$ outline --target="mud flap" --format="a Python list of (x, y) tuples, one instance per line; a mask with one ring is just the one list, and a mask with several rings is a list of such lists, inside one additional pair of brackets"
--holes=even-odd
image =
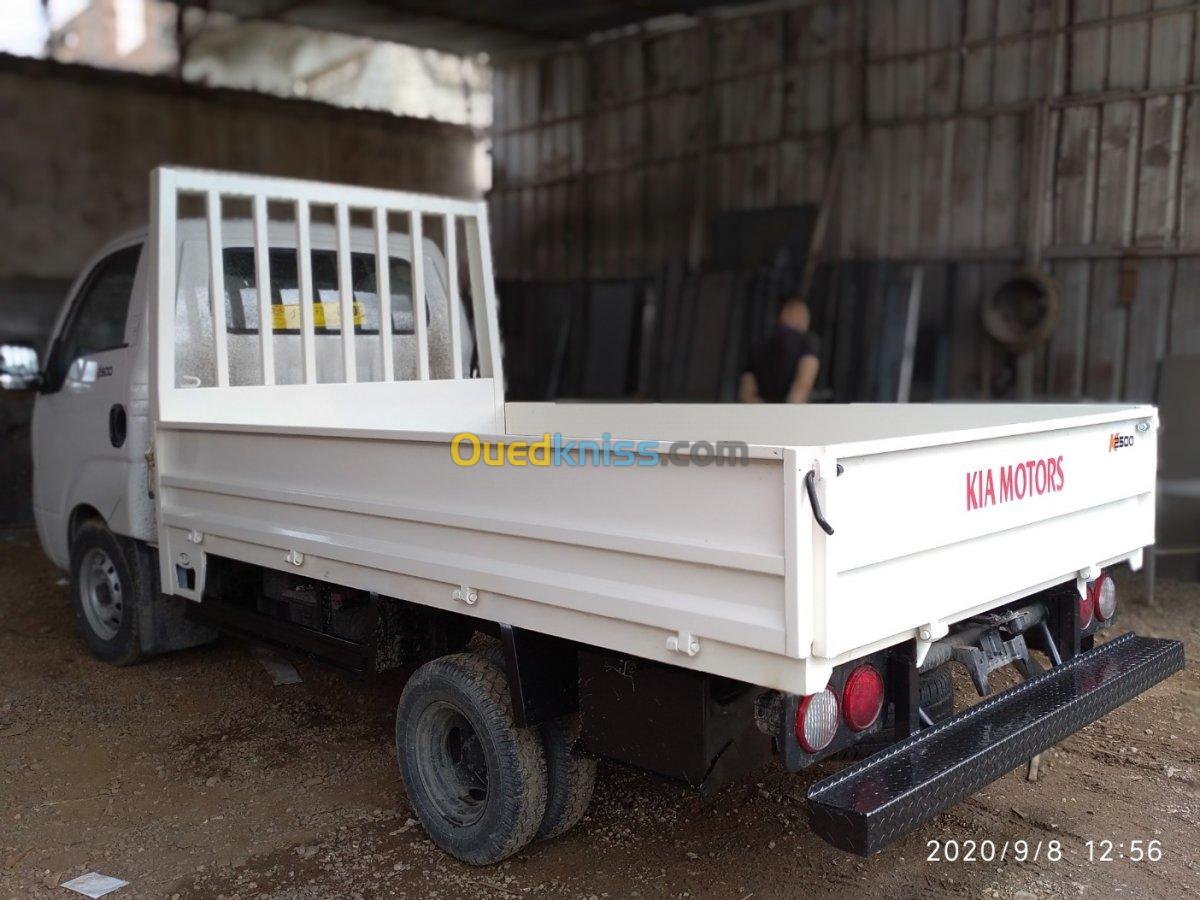
[(218, 633), (215, 629), (187, 617), (188, 607), (192, 601), (176, 596), (161, 595), (153, 601), (143, 605), (139, 611), (139, 632), (142, 652), (148, 655), (162, 654), (202, 645), (216, 640)]
[(944, 809), (971, 794), (1184, 667), (1183, 645), (1177, 641), (1141, 637), (1129, 632), (1002, 693), (997, 694), (932, 727), (927, 728), (812, 786), (807, 794), (813, 831), (834, 846), (866, 857), (932, 819)]

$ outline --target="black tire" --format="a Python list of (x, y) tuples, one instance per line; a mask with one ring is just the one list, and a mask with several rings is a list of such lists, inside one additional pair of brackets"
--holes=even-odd
[(551, 839), (566, 833), (582, 819), (589, 805), (595, 784), (597, 767), (596, 761), (576, 753), (574, 747), (579, 735), (580, 723), (578, 715), (570, 715), (540, 725), (540, 731), (547, 762), (547, 797), (546, 812), (536, 836), (539, 839)]
[[(578, 715), (569, 715), (542, 724), (539, 728), (547, 763), (547, 795), (546, 812), (535, 839), (552, 839), (566, 833), (582, 819), (590, 803), (596, 779), (597, 762), (574, 752), (574, 746), (579, 736), (580, 720)], [(503, 647), (498, 643), (488, 643), (477, 650), (478, 655), (485, 659), (501, 672), (505, 672), (506, 665)]]
[(519, 851), (533, 839), (545, 816), (547, 789), (546, 759), (537, 730), (517, 728), (513, 720), (509, 688), (503, 672), (479, 654), (461, 653), (430, 661), (415, 672), (406, 685), (397, 708), (396, 729), (397, 756), (408, 797), (430, 838), (446, 852), (469, 865), (492, 865)]
[(953, 714), (954, 706), (953, 679), (950, 663), (945, 663), (928, 672), (920, 674), (920, 705), (935, 723), (944, 720)]
[(131, 543), (116, 536), (100, 521), (84, 522), (75, 533), (70, 551), (70, 585), (77, 626), (94, 655), (116, 666), (129, 666), (141, 659), (140, 620), (139, 611), (157, 591), (156, 579), (143, 554), (129, 552)]

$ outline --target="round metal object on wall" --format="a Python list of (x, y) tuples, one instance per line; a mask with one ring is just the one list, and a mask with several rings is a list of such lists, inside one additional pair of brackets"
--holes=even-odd
[(1046, 272), (1036, 269), (1022, 269), (1005, 280), (983, 303), (981, 310), (984, 328), (992, 338), (1013, 351), (1024, 351), (1041, 345), (1050, 337), (1058, 323), (1060, 304), (1060, 292), (1056, 281)]

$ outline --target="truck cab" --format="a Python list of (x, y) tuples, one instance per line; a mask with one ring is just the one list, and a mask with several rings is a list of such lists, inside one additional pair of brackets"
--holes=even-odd
[(147, 367), (145, 231), (130, 233), (101, 250), (88, 264), (72, 288), (52, 331), (33, 412), (32, 437), (34, 465), (33, 503), (39, 539), (46, 554), (57, 566), (68, 568), (70, 535), (87, 518), (101, 518), (117, 533), (143, 540), (153, 540), (153, 507), (147, 495), (146, 454), (150, 439)]
[[(150, 404), (149, 263), (145, 228), (122, 236), (92, 258), (72, 287), (51, 334), (35, 402), (32, 432), (34, 467), (33, 505), (39, 538), (46, 555), (60, 568), (69, 568), (71, 535), (88, 518), (102, 520), (115, 534), (155, 543), (155, 512), (150, 481), (152, 422)], [(231, 382), (249, 384), (261, 378), (261, 363), (253, 351), (259, 340), (259, 307), (256, 294), (252, 222), (231, 219), (223, 231), (224, 300)], [(179, 307), (188, 312), (176, 337), (180, 385), (200, 387), (213, 379), (213, 321), (208, 303), (187, 303), (188, 295), (208, 296), (207, 235), (203, 219), (182, 220), (178, 227)], [(269, 225), (273, 354), (280, 383), (302, 383), (295, 227), (273, 222)], [(381, 379), (384, 356), (378, 350), (379, 319), (373, 234), (362, 227), (350, 230), (358, 377), (365, 381)], [(341, 342), (336, 259), (336, 235), (333, 227), (314, 225), (311, 232), (311, 268), (317, 298), (314, 337), (319, 382), (334, 368)], [(388, 364), (415, 369), (410, 238), (400, 233), (389, 238), (391, 335), (394, 353)], [(427, 332), (430, 336), (430, 363), (436, 375), (448, 367), (448, 276), (445, 257), (433, 239), (424, 239)], [(470, 367), (474, 349), (469, 329), (459, 348), (461, 366)], [(460, 306), (459, 316), (469, 322), (469, 310)]]

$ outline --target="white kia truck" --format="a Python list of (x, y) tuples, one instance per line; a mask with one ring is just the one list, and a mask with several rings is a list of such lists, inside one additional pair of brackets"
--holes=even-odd
[[(482, 203), (335, 185), (166, 168), (153, 172), (150, 228), (107, 247), (74, 285), (39, 372), (16, 350), (8, 380), (38, 383), (33, 431), (36, 520), (46, 555), (69, 572), (79, 630), (96, 655), (119, 666), (230, 631), (287, 646), (365, 676), (400, 667), (415, 669), (399, 698), (394, 741), (408, 797), (432, 839), (460, 860), (485, 865), (568, 829), (585, 814), (599, 759), (617, 760), (706, 791), (777, 759), (792, 772), (848, 754), (859, 760), (812, 784), (807, 797), (813, 829), (838, 848), (868, 855), (1182, 667), (1180, 643), (1111, 632), (1119, 607), (1109, 567), (1139, 564), (1153, 536), (1157, 412), (1141, 405), (896, 405), (758, 406), (506, 403), (485, 207)], [(950, 666), (963, 666), (984, 700), (955, 713)], [(989, 675), (1010, 664), (1024, 677), (1017, 687), (992, 693)]]

